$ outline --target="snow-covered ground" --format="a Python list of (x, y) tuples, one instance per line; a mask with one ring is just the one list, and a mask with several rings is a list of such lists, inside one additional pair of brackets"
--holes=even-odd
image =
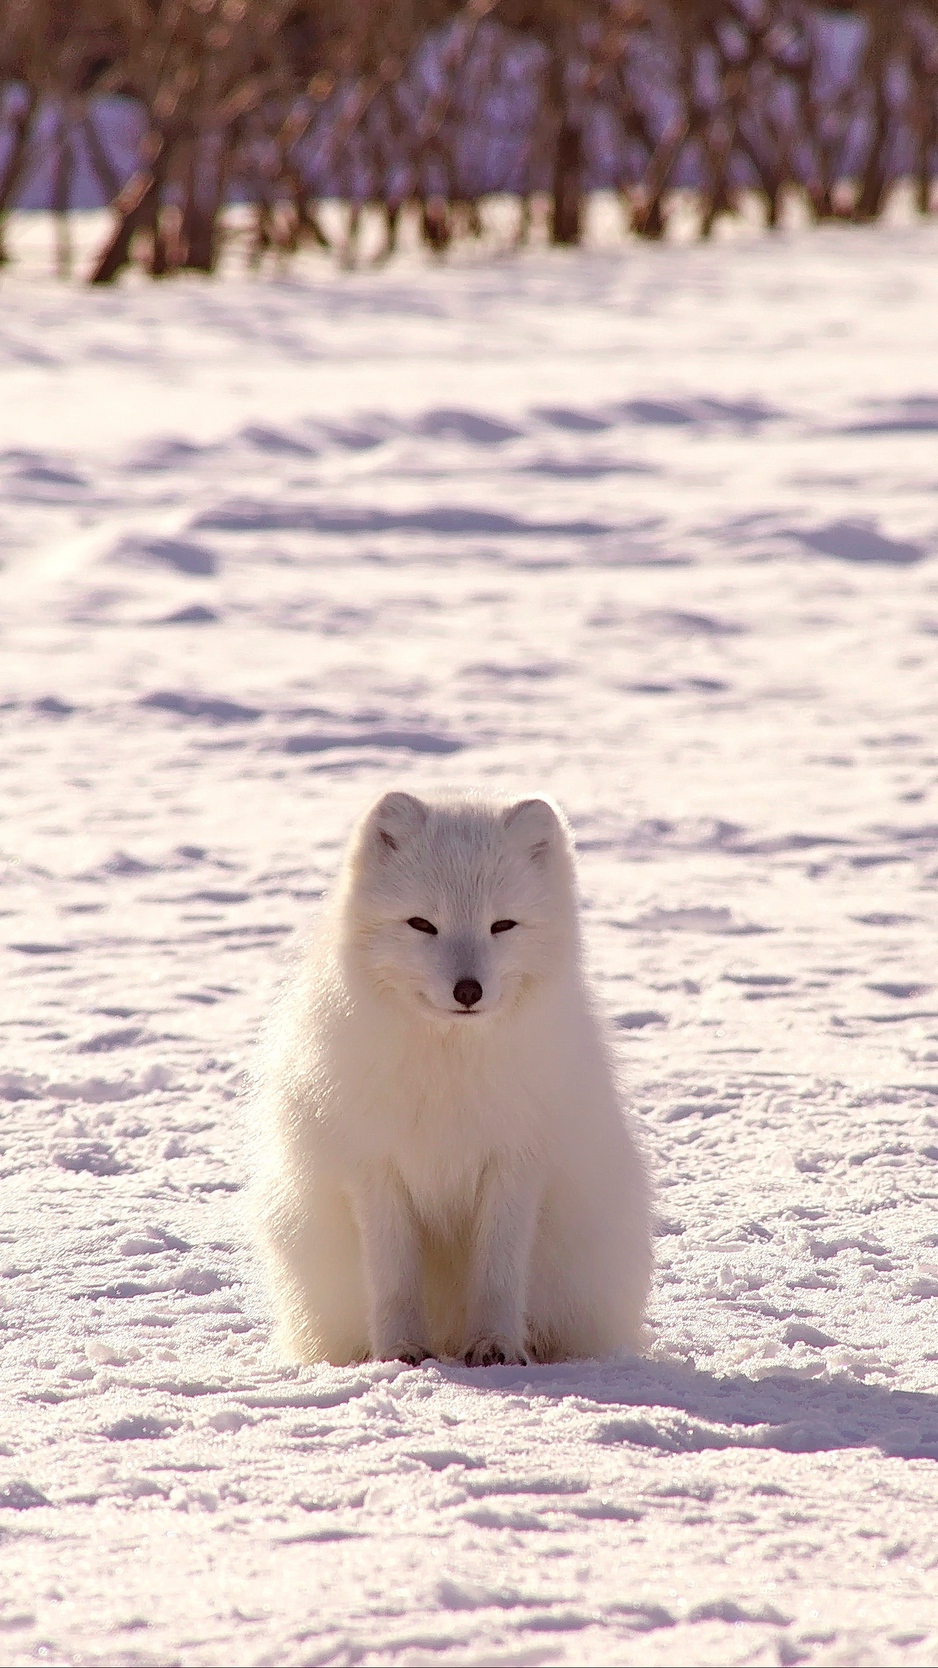
[[(51, 284), (28, 260), (0, 290), (0, 790), (3, 814), (0, 1255), (0, 1661), (11, 1664), (934, 1664), (938, 1659), (938, 967), (938, 228), (926, 227), (492, 259), (338, 276), (321, 262), (279, 279), (129, 283), (106, 294)], [(659, 1258), (649, 1359), (537, 1369), (279, 1368), (239, 1209), (244, 1160), (239, 1086), (255, 1029), (360, 806), (382, 788), (451, 782), (552, 789), (569, 808), (579, 839), (589, 949), (659, 1179)]]

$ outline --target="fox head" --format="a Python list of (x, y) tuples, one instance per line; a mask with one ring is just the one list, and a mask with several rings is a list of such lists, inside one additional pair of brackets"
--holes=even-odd
[(428, 803), (405, 792), (391, 792), (380, 798), (363, 819), (350, 847), (341, 894), (344, 954), (348, 973), (441, 1027), (471, 1027), (506, 1015), (569, 967), (576, 954), (576, 909), (571, 836), (562, 812), (546, 798), (528, 798), (509, 805), (473, 798)]

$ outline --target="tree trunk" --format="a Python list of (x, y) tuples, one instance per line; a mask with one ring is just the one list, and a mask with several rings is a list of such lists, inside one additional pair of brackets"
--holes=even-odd
[(631, 228), (635, 234), (652, 241), (659, 241), (665, 238), (667, 227), (664, 211), (662, 193), (658, 192), (651, 200), (644, 203), (633, 211)]
[(0, 178), (0, 266), (7, 264), (9, 257), (5, 248), (3, 236), (3, 223), (5, 214), (12, 201), (26, 168), (31, 127), (38, 103), (38, 95), (35, 89), (30, 88), (23, 108), (13, 120), (10, 151), (4, 170)]
[[(284, 160), (280, 170), (289, 187), (295, 216), (298, 244), (311, 241), (324, 250), (332, 249), (331, 241), (322, 226), (316, 213), (315, 203), (299, 171)], [(389, 216), (394, 209), (394, 233), (401, 206), (399, 202), (388, 207)]]
[(92, 284), (111, 283), (130, 260), (131, 245), (135, 232), (148, 224), (153, 227), (154, 253), (151, 271), (157, 276), (164, 270), (158, 246), (162, 241), (159, 234), (158, 217), (159, 202), (168, 160), (167, 143), (161, 139), (156, 142), (150, 167), (135, 174), (114, 202), (114, 207), (117, 218), (110, 237), (91, 272), (89, 280)]
[(760, 189), (764, 198), (767, 228), (775, 230), (779, 226), (783, 191), (786, 178), (792, 179), (795, 175), (790, 165), (786, 168), (779, 159), (780, 147), (776, 138), (773, 157), (768, 155), (768, 145), (773, 142), (769, 133), (763, 133), (759, 139), (751, 137), (740, 123), (737, 129), (736, 140), (739, 149), (752, 165)]
[(550, 224), (550, 240), (552, 244), (562, 246), (578, 245), (582, 239), (583, 217), (583, 147), (581, 130), (565, 119), (559, 129), (555, 147), (552, 186), (552, 202)]
[(927, 80), (923, 81), (916, 77), (913, 99), (913, 130), (915, 145), (914, 179), (916, 208), (921, 215), (928, 215), (931, 207), (932, 170), (931, 166), (932, 152), (937, 136), (934, 91)]
[(663, 194), (672, 171), (689, 136), (689, 121), (684, 115), (673, 120), (657, 143), (650, 159), (645, 179), (642, 183), (644, 205), (635, 212), (632, 229), (639, 235), (651, 238), (661, 238), (664, 232)]
[(866, 68), (872, 87), (871, 135), (852, 216), (856, 221), (872, 221), (882, 212), (888, 185), (888, 159), (890, 112), (887, 81), (892, 34), (885, 16), (874, 16), (868, 20), (867, 27), (873, 31), (867, 58)]
[(68, 111), (63, 104), (59, 112), (56, 130), (55, 159), (52, 192), (52, 206), (55, 222), (56, 262), (56, 277), (67, 280), (71, 275), (73, 255), (69, 219), (69, 210), (71, 202), (74, 157)]
[(186, 269), (209, 273), (213, 272), (217, 261), (217, 224), (222, 186), (222, 164), (218, 149), (224, 142), (224, 136), (203, 133), (193, 140), (185, 180), (185, 196), (182, 227), (182, 264)]
[(379, 267), (391, 259), (397, 249), (402, 204), (399, 200), (386, 201), (382, 206), (383, 212), (385, 237), (383, 245), (374, 258), (373, 264)]
[(438, 195), (431, 195), (421, 201), (421, 232), (423, 239), (435, 253), (442, 254), (448, 246), (452, 237), (452, 227), (449, 207), (445, 199)]
[(257, 197), (254, 207), (254, 226), (248, 254), (248, 265), (251, 270), (258, 270), (262, 263), (264, 256), (273, 245), (271, 208), (268, 201), (264, 195)]

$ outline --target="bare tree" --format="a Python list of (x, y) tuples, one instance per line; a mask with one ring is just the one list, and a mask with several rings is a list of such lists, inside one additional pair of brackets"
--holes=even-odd
[[(666, 236), (673, 190), (694, 187), (703, 237), (751, 191), (762, 200), (767, 226), (780, 224), (787, 192), (800, 192), (816, 217), (880, 217), (900, 169), (912, 175), (919, 212), (930, 213), (938, 152), (938, 0), (765, 0), (72, 0), (0, 0), (0, 264), (5, 218), (39, 168), (53, 213), (57, 271), (71, 270), (70, 216), (80, 166), (87, 165), (113, 217), (89, 277), (109, 283), (134, 259), (156, 277), (178, 270), (214, 271), (226, 236), (226, 209), (235, 198), (252, 204), (251, 262), (287, 257), (304, 244), (335, 252), (344, 264), (391, 257), (406, 215), (429, 250), (442, 256), (456, 238), (480, 235), (484, 195), (509, 189), (519, 198), (518, 241), (531, 236), (535, 204), (547, 200), (546, 235), (558, 246), (582, 241), (588, 192), (601, 180), (619, 191), (629, 229), (645, 238)], [(140, 137), (130, 178), (110, 148), (103, 99), (117, 93), (130, 102), (139, 117)], [(853, 58), (845, 69), (832, 52), (834, 14), (852, 20)], [(326, 231), (319, 205), (328, 196), (345, 204), (344, 233)]]

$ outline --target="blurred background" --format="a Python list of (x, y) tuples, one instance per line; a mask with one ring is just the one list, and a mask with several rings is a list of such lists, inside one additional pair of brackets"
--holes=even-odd
[(74, 272), (73, 211), (111, 207), (83, 276), (104, 284), (132, 262), (156, 277), (181, 269), (213, 272), (226, 248), (238, 246), (249, 263), (285, 258), (305, 244), (346, 265), (389, 259), (405, 235), (441, 255), (457, 241), (483, 237), (497, 219), (502, 242), (577, 245), (584, 237), (591, 196), (611, 193), (623, 237), (709, 236), (727, 215), (757, 214), (770, 229), (791, 219), (874, 221), (899, 189), (921, 215), (931, 212), (938, 146), (938, 0), (871, 0), (836, 6), (811, 0), (414, 0), (0, 0), (0, 262), (11, 259), (3, 225), (13, 209), (42, 209), (54, 215), (53, 265), (63, 277)]

